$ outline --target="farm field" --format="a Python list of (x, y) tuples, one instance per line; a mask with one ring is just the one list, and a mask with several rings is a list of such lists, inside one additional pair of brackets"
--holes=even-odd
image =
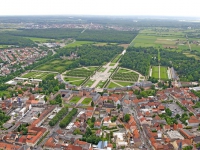
[(156, 78), (157, 80), (159, 77), (159, 67), (157, 66), (153, 66), (152, 69), (152, 77)]
[[(42, 72), (37, 72), (31, 71), (33, 72), (30, 72), (20, 77), (24, 78), (28, 78), (41, 79), (45, 79), (46, 76), (50, 74), (54, 74), (55, 73)], [(57, 74), (55, 74), (55, 75), (56, 75)]]
[(134, 40), (131, 44), (131, 46), (140, 47), (138, 46), (147, 47), (151, 47), (163, 48), (178, 49), (185, 50), (189, 48), (187, 44), (187, 39), (186, 41), (185, 34), (181, 31), (174, 31), (173, 29), (167, 30), (160, 30), (156, 31), (152, 29), (144, 29), (146, 30), (141, 30), (137, 37)]
[(77, 96), (73, 97), (70, 101), (70, 103), (75, 103), (76, 104), (81, 98)]
[(73, 47), (80, 46), (88, 44), (93, 44), (95, 42), (87, 41), (76, 41), (73, 43), (71, 43), (66, 46), (67, 47)]
[(96, 80), (88, 80), (88, 82), (84, 85), (87, 87), (91, 87), (92, 85), (95, 81)]
[(86, 105), (91, 104), (89, 103), (93, 100), (90, 98), (85, 98), (82, 102), (81, 104)]
[(72, 70), (68, 71), (67, 71), (65, 75), (69, 76), (80, 77), (87, 77), (91, 75), (94, 71), (91, 71), (85, 68), (79, 68), (75, 69)]
[(61, 73), (65, 71), (66, 70), (66, 66), (72, 63), (73, 61), (68, 60), (56, 59), (51, 61), (44, 63), (46, 64), (43, 64), (33, 69), (36, 70), (49, 71), (53, 71)]
[(101, 81), (97, 84), (96, 88), (102, 88), (104, 86), (105, 82), (106, 81)]
[(160, 78), (164, 80), (167, 79), (168, 79), (167, 68), (166, 67), (162, 67), (161, 65), (160, 70)]

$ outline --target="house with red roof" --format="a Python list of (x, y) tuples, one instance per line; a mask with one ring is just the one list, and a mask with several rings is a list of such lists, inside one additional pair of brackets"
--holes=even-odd
[(188, 123), (188, 126), (195, 127), (199, 126), (200, 121), (194, 116), (191, 116), (189, 120), (185, 121)]

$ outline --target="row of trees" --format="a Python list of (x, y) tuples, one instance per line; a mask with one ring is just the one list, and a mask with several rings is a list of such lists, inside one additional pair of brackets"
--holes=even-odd
[(74, 116), (75, 116), (78, 110), (75, 108), (73, 108), (63, 120), (62, 119), (59, 125), (61, 128), (65, 128), (71, 121), (73, 117)]
[(0, 108), (0, 127), (2, 127), (2, 125), (10, 119), (10, 116), (6, 115)]
[(49, 125), (52, 126), (53, 126), (58, 123), (58, 121), (64, 117), (67, 113), (68, 111), (68, 107), (65, 107), (63, 108), (50, 120)]

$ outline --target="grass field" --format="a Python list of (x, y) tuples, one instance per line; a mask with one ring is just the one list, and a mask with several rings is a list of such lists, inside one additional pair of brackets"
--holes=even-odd
[(104, 86), (105, 82), (106, 81), (101, 81), (97, 84), (96, 88), (102, 88)]
[(85, 68), (76, 68), (78, 69), (74, 69), (67, 72), (66, 73), (67, 76), (82, 77), (87, 77), (91, 75), (94, 71), (91, 71)]
[(167, 70), (167, 68), (162, 66), (160, 68), (160, 78), (164, 80), (168, 79)]
[(71, 43), (66, 46), (67, 47), (73, 47), (80, 46), (88, 44), (93, 44), (95, 42), (87, 41), (76, 41), (73, 43)]
[(89, 103), (93, 100), (90, 98), (85, 98), (82, 102), (81, 104), (86, 105), (91, 104)]
[(8, 45), (0, 45), (0, 48), (8, 48), (10, 46)]
[(110, 63), (109, 67), (110, 66), (114, 66), (116, 64), (114, 63)]
[(91, 87), (91, 85), (96, 81), (92, 80), (88, 80), (88, 82), (84, 85), (87, 87)]
[(94, 66), (90, 67), (86, 67), (91, 71), (94, 71), (98, 68), (96, 67), (92, 67)]
[(120, 86), (112, 82), (110, 82), (108, 86), (107, 87), (107, 88), (111, 88), (120, 87)]
[(85, 79), (86, 78), (77, 78), (73, 77), (75, 78), (71, 77), (66, 77), (64, 78), (65, 80), (66, 81), (73, 85), (80, 86), (83, 82)]
[(70, 103), (75, 103), (76, 104), (81, 98), (77, 96), (73, 97), (70, 101)]
[(119, 59), (121, 56), (121, 54), (117, 55), (112, 61), (112, 63), (116, 63)]
[(109, 71), (111, 74), (114, 70), (115, 69), (110, 69)]
[(126, 81), (136, 82), (138, 79), (139, 75), (133, 72), (124, 73), (120, 73), (119, 72), (115, 73), (112, 77), (113, 80), (117, 80)]
[(66, 60), (61, 59), (57, 59), (47, 62), (46, 63), (39, 66), (33, 69), (36, 70), (49, 71), (53, 71), (61, 73), (65, 71), (66, 71), (66, 66), (72, 63), (73, 61)]
[(22, 76), (24, 78), (28, 78), (41, 79), (45, 79), (46, 76), (52, 74), (57, 75), (53, 73), (43, 72), (36, 72), (32, 71), (34, 72), (30, 72)]
[(114, 81), (117, 83), (121, 85), (122, 86), (130, 86), (134, 84), (133, 82), (124, 82)]
[(99, 71), (100, 72), (104, 72), (106, 69), (107, 68), (101, 67)]
[(42, 38), (32, 37), (31, 37), (23, 37), (29, 39), (35, 42), (44, 43), (50, 41), (55, 39)]
[(131, 71), (129, 70), (124, 68), (120, 68), (118, 71), (118, 73), (127, 73)]
[(159, 77), (159, 67), (157, 66), (153, 66), (152, 69), (152, 77), (156, 78), (157, 80)]

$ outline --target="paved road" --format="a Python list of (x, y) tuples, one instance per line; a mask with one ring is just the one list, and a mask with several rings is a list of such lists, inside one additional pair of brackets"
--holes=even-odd
[(141, 125), (139, 120), (137, 116), (137, 111), (136, 113), (135, 109), (131, 109), (131, 106), (128, 107), (128, 108), (131, 113), (133, 114), (136, 121), (137, 127), (139, 130), (141, 137), (141, 141), (142, 139), (143, 144), (145, 144), (145, 147), (149, 150), (153, 149), (152, 148), (152, 147), (149, 143), (148, 141), (150, 140), (147, 138), (142, 126)]

